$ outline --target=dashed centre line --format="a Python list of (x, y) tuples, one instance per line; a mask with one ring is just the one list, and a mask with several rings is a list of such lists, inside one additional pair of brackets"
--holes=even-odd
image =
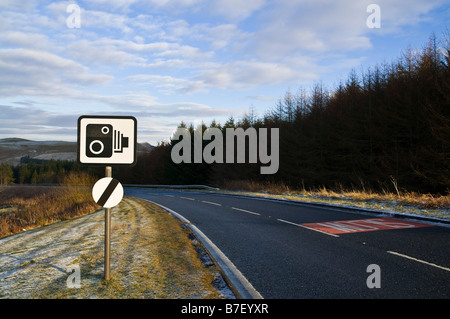
[(207, 201), (202, 200), (201, 202), (217, 206), (222, 206), (222, 204), (213, 202)]
[(260, 213), (253, 212), (248, 210), (243, 209), (234, 207), (231, 207), (231, 209), (244, 212), (247, 213), (255, 215), (260, 216)]
[(192, 198), (180, 196), (180, 198), (193, 201), (196, 199)]

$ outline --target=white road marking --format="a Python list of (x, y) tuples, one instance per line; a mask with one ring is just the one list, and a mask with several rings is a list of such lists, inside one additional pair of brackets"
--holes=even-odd
[(415, 261), (431, 266), (448, 271), (450, 271), (450, 268), (445, 267), (428, 262), (412, 257), (406, 255), (391, 251), (387, 251), (388, 253), (402, 257)]
[(202, 200), (203, 203), (205, 203), (217, 206), (222, 206), (222, 204), (213, 202), (205, 201)]
[(255, 215), (260, 216), (260, 214), (255, 212), (249, 211), (247, 210), (234, 207), (231, 207), (231, 209), (244, 212), (247, 213)]
[(193, 201), (196, 200), (194, 198), (184, 197), (180, 196), (180, 198)]
[(278, 221), (289, 224), (296, 226), (301, 227), (318, 232), (324, 234), (335, 237), (339, 237), (339, 235), (329, 233), (321, 231), (317, 229), (312, 228), (299, 224), (288, 221), (281, 219), (277, 219)]

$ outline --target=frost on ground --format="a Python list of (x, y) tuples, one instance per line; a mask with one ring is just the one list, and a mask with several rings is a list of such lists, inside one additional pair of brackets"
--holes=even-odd
[[(204, 265), (199, 257), (199, 249), (189, 237), (188, 229), (180, 227), (179, 222), (155, 205), (133, 198), (124, 198), (120, 205), (112, 210), (111, 269), (111, 281), (104, 282), (104, 211), (100, 210), (91, 214), (8, 237), (0, 240), (0, 298), (165, 298), (231, 298), (232, 294), (227, 287), (219, 287), (223, 280), (215, 267)], [(80, 287), (73, 288), (74, 269), (79, 269)]]

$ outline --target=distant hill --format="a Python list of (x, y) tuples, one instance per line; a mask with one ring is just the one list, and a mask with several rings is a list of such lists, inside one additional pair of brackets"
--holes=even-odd
[(142, 143), (138, 143), (137, 154), (139, 156), (141, 154), (149, 153), (155, 146), (152, 145), (146, 142)]
[[(6, 162), (11, 165), (19, 165), (21, 158), (26, 157), (38, 160), (64, 160), (75, 161), (77, 158), (77, 142), (55, 141), (35, 141), (18, 138), (5, 138), (0, 140), (0, 163)], [(144, 143), (138, 143), (138, 155), (150, 152), (155, 147), (146, 142)]]

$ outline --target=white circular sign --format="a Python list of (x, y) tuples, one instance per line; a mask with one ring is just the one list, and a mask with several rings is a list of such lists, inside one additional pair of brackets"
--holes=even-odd
[(96, 203), (101, 206), (105, 208), (111, 208), (119, 204), (123, 197), (124, 191), (122, 185), (116, 179), (109, 177), (105, 177), (96, 182), (93, 188), (92, 193), (93, 198)]

